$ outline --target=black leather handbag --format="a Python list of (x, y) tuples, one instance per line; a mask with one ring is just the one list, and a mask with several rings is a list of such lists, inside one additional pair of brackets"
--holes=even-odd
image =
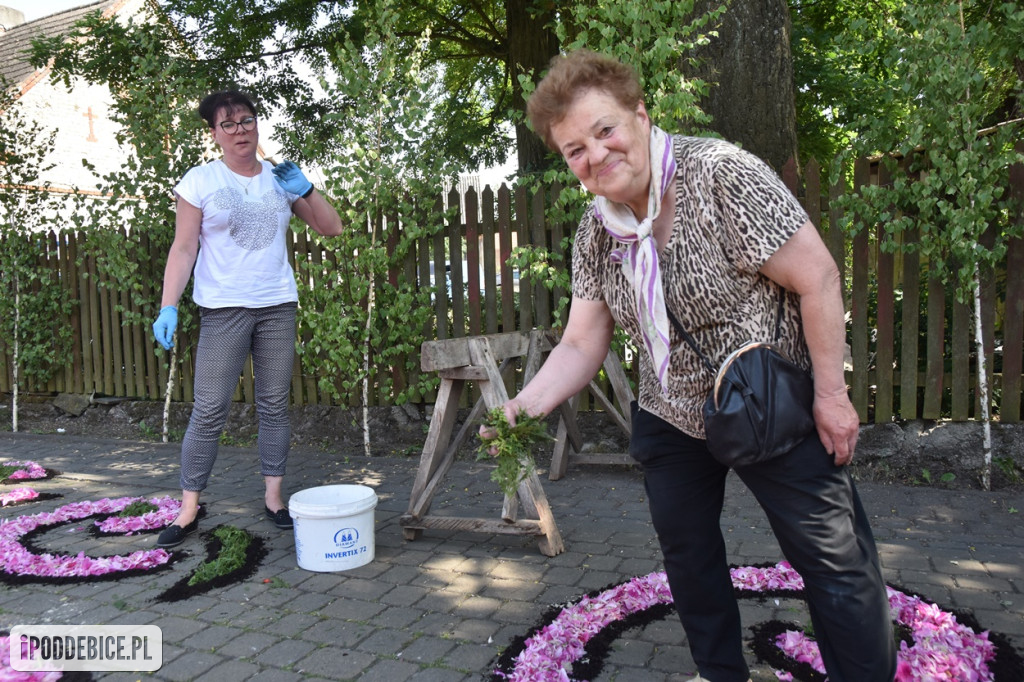
[(813, 381), (809, 373), (790, 361), (776, 345), (782, 320), (785, 292), (781, 290), (774, 339), (775, 343), (749, 342), (730, 354), (717, 371), (672, 312), (668, 311), (669, 318), (688, 344), (697, 354), (716, 379), (702, 409), (708, 449), (719, 463), (732, 467), (741, 467), (775, 458), (794, 448), (814, 430), (813, 407)]

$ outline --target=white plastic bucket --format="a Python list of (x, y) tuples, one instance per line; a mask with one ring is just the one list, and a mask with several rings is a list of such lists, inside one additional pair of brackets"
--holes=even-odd
[(374, 511), (378, 499), (372, 488), (360, 485), (329, 485), (302, 490), (290, 497), (288, 504), (289, 513), (293, 520), (298, 567), (311, 571), (324, 572), (347, 570), (365, 565), (374, 559)]

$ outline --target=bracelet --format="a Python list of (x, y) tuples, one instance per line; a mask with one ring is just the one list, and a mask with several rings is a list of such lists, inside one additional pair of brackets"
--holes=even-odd
[(310, 188), (305, 192), (301, 195), (301, 198), (305, 199), (309, 197), (313, 192), (315, 188), (312, 184), (311, 184)]

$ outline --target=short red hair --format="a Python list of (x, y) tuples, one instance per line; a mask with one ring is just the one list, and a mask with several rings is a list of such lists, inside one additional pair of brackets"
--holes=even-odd
[(548, 72), (537, 86), (527, 102), (527, 114), (532, 127), (551, 149), (558, 151), (551, 137), (551, 128), (564, 118), (569, 107), (583, 94), (594, 89), (608, 93), (625, 108), (632, 110), (643, 100), (643, 94), (638, 77), (633, 68), (614, 59), (586, 49), (582, 49), (566, 55), (559, 55), (552, 59)]

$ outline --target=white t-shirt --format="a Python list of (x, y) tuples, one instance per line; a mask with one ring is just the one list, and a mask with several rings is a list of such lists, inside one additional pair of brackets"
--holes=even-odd
[(261, 174), (250, 178), (233, 173), (221, 159), (189, 170), (173, 191), (181, 198), (202, 211), (200, 246), (194, 271), (193, 299), (198, 305), (210, 308), (235, 307), (261, 308), (298, 300), (295, 278), (288, 258), (286, 237), (292, 212), (291, 206), (298, 196), (283, 191), (274, 179), (269, 161), (261, 161)]

